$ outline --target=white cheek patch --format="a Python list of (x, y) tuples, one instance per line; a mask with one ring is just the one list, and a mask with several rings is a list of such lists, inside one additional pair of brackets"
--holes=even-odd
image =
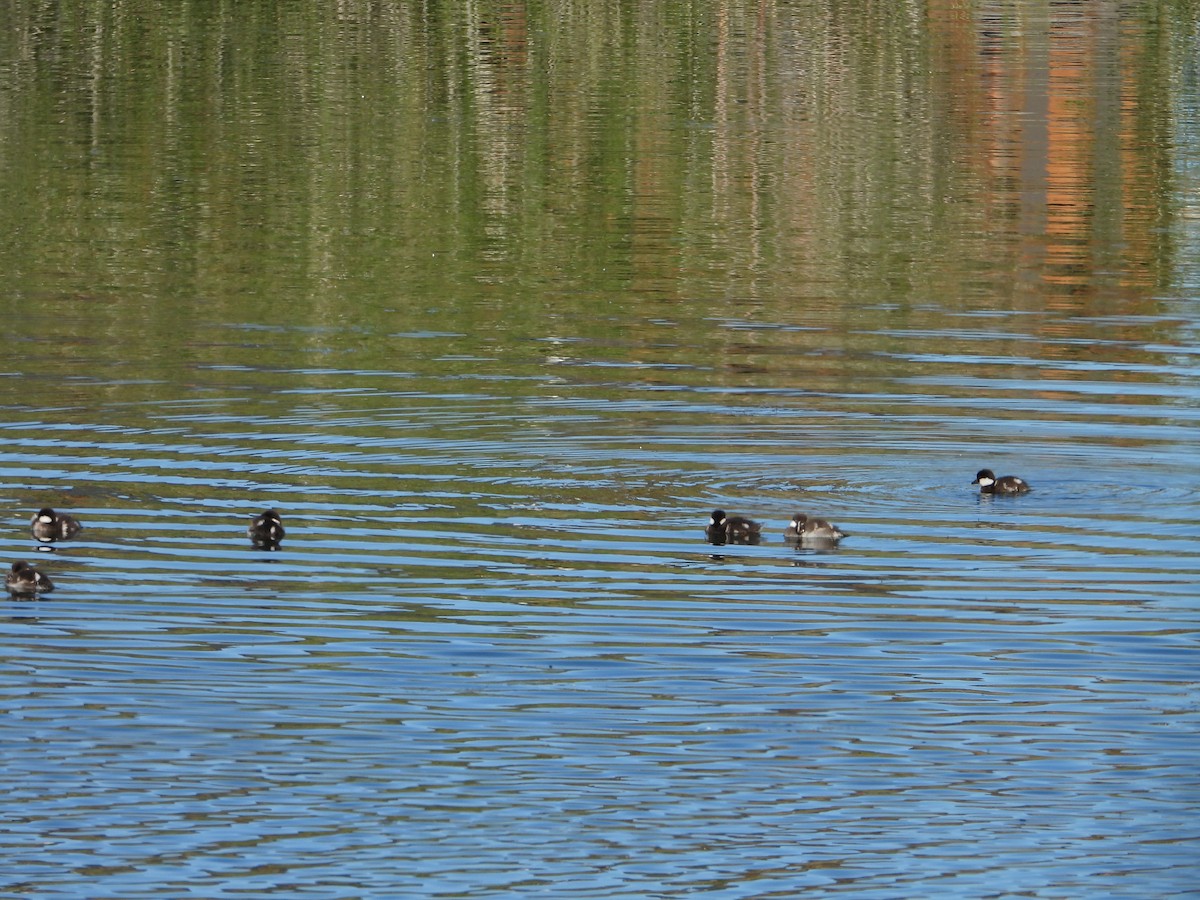
[(993, 485), (995, 482), (995, 480), (991, 478), (982, 478), (978, 480), (981, 487), (985, 487)]
[(38, 521), (42, 523), (49, 524), (54, 522), (54, 517), (46, 515), (42, 515), (38, 517)]

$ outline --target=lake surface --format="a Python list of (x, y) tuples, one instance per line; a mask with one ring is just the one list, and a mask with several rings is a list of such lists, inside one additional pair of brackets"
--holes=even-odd
[[(42, 897), (964, 897), (1196, 897), (1200, 698), (1200, 14), (1194, 4), (895, 3), (865, 8), (816, 0), (794, 4), (404, 4), (107, 5), (86, 11), (13, 3), (0, 44), (0, 296), (10, 351), (0, 368), (1, 563), (27, 559), (55, 579), (54, 593), (2, 600), (0, 894)], [(790, 546), (781, 531), (796, 510), (832, 519), (851, 534), (836, 547)], [(764, 522), (761, 544), (710, 546), (703, 529), (717, 506)], [(30, 514), (48, 504), (84, 521), (76, 540), (41, 546), (29, 537)], [(1032, 493), (982, 498), (970, 481), (982, 466), (1027, 478)], [(245, 525), (273, 505), (289, 532), (278, 551), (253, 549)]]

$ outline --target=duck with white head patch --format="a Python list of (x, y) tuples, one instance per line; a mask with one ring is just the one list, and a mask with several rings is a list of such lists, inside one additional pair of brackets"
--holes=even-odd
[(1020, 476), (1008, 475), (997, 477), (992, 470), (984, 468), (979, 471), (972, 483), (979, 485), (980, 493), (985, 495), (1004, 494), (1018, 494), (1028, 492), (1031, 488)]
[(705, 530), (706, 537), (711, 544), (758, 544), (761, 538), (761, 524), (750, 519), (740, 516), (727, 516), (724, 510), (718, 509), (713, 511), (710, 521)]
[(784, 534), (786, 540), (790, 542), (814, 542), (833, 543), (845, 537), (847, 533), (831, 523), (825, 520), (809, 516), (803, 513), (796, 513), (786, 528)]
[(268, 509), (252, 520), (247, 530), (247, 534), (255, 547), (266, 549), (277, 549), (285, 534), (286, 533), (279, 515), (274, 509)]
[(42, 542), (48, 542), (72, 538), (82, 529), (82, 525), (72, 516), (57, 512), (50, 507), (40, 509), (31, 519), (31, 531), (35, 539)]

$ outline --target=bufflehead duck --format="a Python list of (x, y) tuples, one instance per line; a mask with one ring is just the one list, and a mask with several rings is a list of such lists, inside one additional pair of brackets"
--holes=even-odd
[(53, 590), (53, 584), (47, 576), (24, 561), (12, 562), (11, 570), (6, 577), (6, 589), (15, 594), (27, 594), (46, 593)]
[(971, 484), (978, 484), (981, 494), (1017, 494), (1029, 491), (1031, 487), (1021, 478), (1014, 475), (1007, 475), (997, 478), (992, 470), (984, 468), (978, 472)]
[(730, 543), (739, 544), (755, 544), (759, 542), (761, 535), (761, 524), (747, 518), (739, 516), (727, 516), (723, 510), (718, 509), (713, 512), (709, 523), (705, 530), (706, 536), (711, 543), (718, 544)]
[(43, 508), (31, 518), (31, 530), (34, 537), (38, 540), (44, 542), (67, 539), (72, 537), (81, 530), (82, 526), (74, 517), (66, 514), (56, 513), (52, 508)]
[(246, 531), (254, 546), (271, 549), (277, 548), (285, 533), (280, 516), (274, 509), (268, 509), (253, 519)]
[(803, 513), (796, 513), (785, 529), (785, 539), (791, 541), (803, 541), (808, 540), (833, 542), (845, 537), (846, 533), (836, 526), (825, 520), (811, 517)]

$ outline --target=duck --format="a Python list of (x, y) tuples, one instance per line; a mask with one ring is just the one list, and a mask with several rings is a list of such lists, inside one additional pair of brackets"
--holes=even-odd
[(1026, 481), (1019, 476), (1007, 475), (997, 478), (992, 470), (986, 468), (978, 471), (972, 484), (979, 484), (980, 494), (1017, 494), (1029, 491), (1030, 487)]
[(11, 564), (11, 570), (6, 577), (6, 588), (13, 594), (27, 594), (46, 593), (53, 590), (54, 586), (48, 576), (33, 567), (25, 561), (18, 561)]
[(277, 548), (286, 533), (280, 517), (274, 509), (267, 509), (252, 520), (247, 530), (247, 535), (255, 546), (272, 549)]
[(760, 541), (762, 527), (760, 523), (741, 516), (727, 516), (723, 510), (718, 509), (713, 511), (710, 521), (705, 530), (706, 536), (710, 543), (719, 544), (729, 543), (742, 544), (756, 544)]
[(69, 539), (79, 532), (82, 527), (78, 520), (68, 514), (58, 513), (48, 507), (42, 509), (31, 518), (31, 530), (34, 537), (38, 540), (44, 542)]
[(809, 516), (803, 513), (796, 513), (785, 529), (784, 536), (787, 541), (823, 541), (834, 542), (844, 537), (848, 534), (831, 523), (825, 520)]

